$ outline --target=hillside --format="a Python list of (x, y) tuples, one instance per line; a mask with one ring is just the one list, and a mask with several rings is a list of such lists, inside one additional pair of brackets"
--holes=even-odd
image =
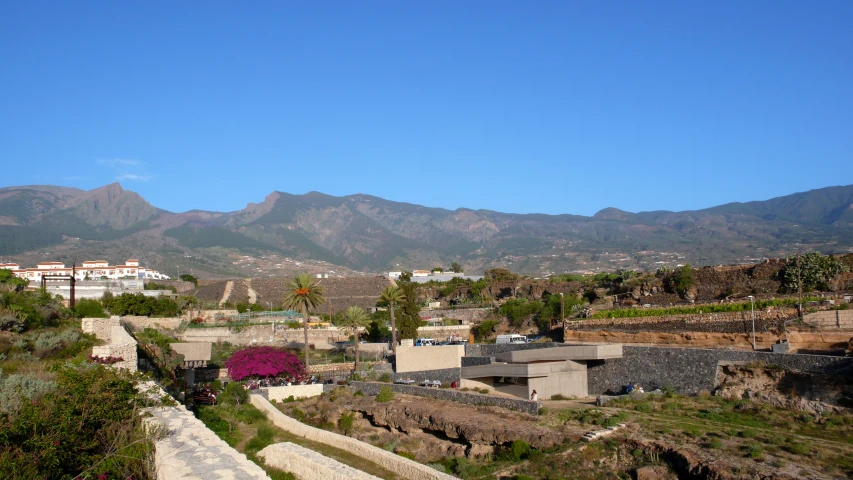
[(335, 197), (316, 192), (298, 195), (275, 191), (262, 202), (235, 212), (195, 211), (172, 213), (157, 209), (134, 192), (126, 191), (117, 183), (89, 191), (48, 185), (0, 188), (0, 259), (25, 263), (53, 257), (68, 262), (98, 256), (142, 258), (154, 268), (173, 273), (191, 270), (204, 277), (285, 275), (300, 270), (352, 273), (447, 266), (454, 260), (473, 272), (499, 266), (534, 275), (579, 271), (656, 268), (663, 265), (741, 263), (816, 249), (829, 254), (853, 250), (853, 186), (830, 187), (757, 202), (733, 203), (702, 210), (677, 212), (663, 211), (633, 213), (614, 208), (605, 209), (590, 217), (574, 215), (510, 214), (486, 210), (448, 210), (390, 201), (364, 194)]

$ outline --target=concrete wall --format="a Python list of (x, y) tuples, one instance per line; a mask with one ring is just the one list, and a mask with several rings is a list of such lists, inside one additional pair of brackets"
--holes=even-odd
[(478, 322), (484, 319), (493, 310), (490, 308), (475, 308), (471, 309), (445, 309), (425, 310), (421, 311), (419, 315), (424, 319), (431, 318), (449, 318), (461, 320), (470, 324)]
[(309, 385), (297, 385), (262, 388), (258, 390), (258, 394), (269, 400), (274, 400), (279, 402), (292, 396), (296, 399), (303, 398), (308, 398), (318, 396), (324, 392), (323, 384), (311, 384)]
[(96, 338), (100, 340), (109, 341), (111, 337), (112, 327), (120, 325), (120, 318), (117, 316), (113, 316), (109, 318), (83, 318), (81, 321), (81, 328), (84, 333), (94, 334)]
[(401, 373), (428, 370), (455, 368), (461, 368), (461, 359), (465, 354), (465, 345), (447, 345), (445, 346), (428, 346), (408, 347), (400, 346), (397, 348), (396, 363), (396, 372)]
[(386, 385), (391, 387), (393, 391), (404, 394), (419, 396), (451, 401), (458, 403), (470, 405), (491, 405), (530, 414), (537, 415), (540, 407), (540, 403), (518, 398), (499, 397), (459, 391), (451, 389), (432, 388), (395, 384), (391, 385), (387, 384), (370, 382), (350, 382), (350, 387), (356, 390), (360, 390), (366, 395), (377, 395), (381, 387)]
[(588, 396), (588, 382), (586, 369), (582, 371), (578, 371), (555, 373), (547, 377), (532, 378), (528, 380), (527, 399), (534, 389), (537, 391), (539, 399), (544, 400), (548, 400), (554, 395), (561, 395), (567, 397), (574, 397), (583, 398)]
[(269, 466), (292, 473), (298, 480), (371, 480), (380, 478), (361, 471), (298, 445), (288, 442), (270, 445), (258, 452), (257, 456), (262, 459)]
[(674, 387), (680, 392), (686, 394), (695, 394), (703, 390), (713, 390), (719, 362), (759, 362), (778, 365), (786, 369), (811, 373), (832, 373), (850, 371), (853, 367), (853, 358), (815, 355), (780, 354), (722, 349), (623, 346), (623, 358), (588, 362), (588, 386), (590, 395), (618, 393), (622, 387), (630, 382), (637, 382), (647, 391), (666, 386)]
[(309, 426), (287, 416), (277, 409), (260, 395), (253, 394), (249, 397), (253, 405), (266, 414), (268, 419), (276, 426), (298, 436), (346, 451), (379, 465), (395, 473), (401, 478), (412, 480), (430, 480), (434, 479), (449, 480), (456, 478), (431, 468), (393, 453), (346, 436)]

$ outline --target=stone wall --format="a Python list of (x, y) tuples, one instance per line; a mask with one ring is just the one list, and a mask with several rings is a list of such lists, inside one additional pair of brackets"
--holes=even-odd
[(853, 310), (832, 310), (828, 311), (823, 311), (805, 315), (803, 321), (808, 324), (823, 329), (853, 329)]
[(140, 331), (146, 328), (154, 328), (172, 330), (178, 328), (185, 319), (178, 317), (155, 318), (144, 316), (124, 316), (120, 319), (130, 326), (135, 331)]
[[(740, 333), (752, 333), (752, 319), (750, 311), (701, 314), (689, 314), (628, 318), (600, 319), (584, 319), (572, 321), (567, 324), (566, 330), (577, 330), (581, 331), (598, 330), (633, 332), (637, 331), (674, 333), (681, 332)], [(769, 311), (755, 310), (755, 331), (760, 332), (778, 332), (783, 331), (783, 324), (785, 320), (797, 318), (797, 312), (795, 308), (777, 308)]]
[(120, 324), (119, 317), (115, 316), (109, 318), (84, 318), (81, 322), (82, 332), (94, 334), (100, 340), (107, 343), (101, 346), (93, 346), (92, 355), (100, 358), (111, 357), (120, 357), (124, 360), (111, 365), (116, 367), (136, 371), (138, 367), (137, 342)]
[(120, 318), (117, 316), (113, 316), (109, 318), (83, 318), (81, 321), (81, 328), (84, 333), (94, 334), (96, 338), (100, 340), (109, 341), (111, 337), (112, 327), (120, 325)]
[(470, 357), (466, 356), (461, 359), (461, 364), (462, 368), (467, 367), (485, 365), (491, 364), (491, 357)]
[(461, 338), (467, 340), (470, 334), (470, 325), (455, 325), (453, 326), (427, 326), (418, 328), (418, 337), (427, 338), (433, 338), (437, 340), (442, 341), (452, 336)]
[(371, 480), (380, 478), (361, 471), (298, 445), (288, 442), (270, 445), (258, 452), (257, 456), (263, 459), (266, 465), (291, 473), (300, 480)]
[(473, 323), (477, 323), (483, 320), (492, 310), (491, 308), (472, 308), (470, 309), (446, 309), (424, 310), (419, 313), (419, 314), (422, 319), (438, 318), (448, 318), (460, 320), (469, 324)]
[(401, 478), (412, 480), (452, 480), (454, 477), (385, 450), (346, 436), (323, 430), (307, 425), (287, 416), (276, 408), (268, 401), (260, 395), (252, 394), (249, 399), (253, 405), (266, 414), (267, 418), (276, 426), (298, 436), (343, 450), (365, 459), (395, 473)]
[(323, 384), (311, 384), (307, 385), (301, 385), (283, 386), (263, 388), (258, 389), (256, 393), (269, 400), (281, 401), (291, 396), (295, 398), (308, 398), (318, 396), (324, 392)]
[(518, 344), (474, 344), (465, 345), (465, 355), (469, 357), (492, 357), (498, 354), (513, 351), (557, 347), (563, 344), (549, 342)]
[(161, 427), (166, 435), (155, 443), (155, 467), (157, 480), (192, 480), (203, 479), (207, 480), (246, 479), (269, 479), (266, 473), (258, 466), (224, 442), (183, 406), (146, 409), (152, 415), (144, 420), (147, 425)]
[(538, 415), (540, 404), (532, 401), (487, 395), (450, 389), (421, 387), (412, 385), (390, 384), (370, 382), (350, 382), (350, 389), (361, 390), (364, 395), (377, 395), (383, 386), (390, 386), (393, 391), (404, 394), (451, 401), (458, 403), (470, 405), (489, 405), (527, 413), (533, 415)]
[(419, 383), (426, 380), (437, 381), (448, 384), (461, 379), (461, 368), (449, 368), (445, 369), (436, 369), (416, 371), (406, 372), (398, 372), (393, 375), (394, 380), (411, 379)]
[(786, 369), (809, 373), (834, 373), (853, 369), (853, 358), (829, 356), (790, 354), (780, 354), (722, 349), (623, 346), (623, 358), (587, 362), (588, 388), (590, 395), (619, 393), (621, 387), (631, 382), (638, 383), (647, 391), (667, 386), (672, 387), (684, 394), (695, 394), (703, 390), (714, 390), (718, 364), (722, 362), (758, 362), (777, 365)]
[(195, 381), (198, 383), (202, 383), (211, 382), (218, 379), (223, 379), (228, 378), (228, 374), (227, 369), (223, 368), (206, 368), (202, 369), (194, 369)]

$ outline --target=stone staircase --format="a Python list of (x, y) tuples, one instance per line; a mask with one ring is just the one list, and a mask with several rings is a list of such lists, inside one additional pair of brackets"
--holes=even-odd
[(589, 432), (583, 436), (583, 441), (590, 442), (602, 437), (610, 435), (621, 429), (626, 427), (626, 424), (621, 424), (621, 423), (611, 427), (609, 427), (603, 430), (597, 430)]

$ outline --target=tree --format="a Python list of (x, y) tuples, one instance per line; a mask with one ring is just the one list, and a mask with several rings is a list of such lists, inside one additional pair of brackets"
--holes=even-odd
[(829, 290), (832, 279), (842, 272), (847, 271), (847, 266), (834, 257), (816, 252), (811, 252), (791, 258), (780, 273), (783, 291), (791, 292), (802, 291), (807, 292), (815, 290)]
[(359, 362), (359, 329), (368, 325), (371, 319), (368, 315), (362, 308), (355, 306), (350, 306), (338, 320), (338, 326), (351, 331), (354, 338), (354, 344), (355, 362), (354, 369), (358, 372)]
[(308, 328), (308, 310), (317, 308), (325, 302), (323, 294), (323, 288), (306, 273), (298, 275), (289, 282), (283, 303), (285, 308), (301, 311), (303, 318), (303, 322), (305, 347), (305, 365), (307, 370), (310, 364), (309, 355)]
[(188, 274), (183, 274), (181, 275), (180, 276), (180, 280), (193, 283), (196, 288), (198, 285), (198, 280), (195, 276)]
[(0, 284), (8, 286), (12, 289), (19, 292), (25, 289), (29, 282), (25, 279), (17, 278), (12, 271), (8, 269), (0, 269)]
[(494, 282), (513, 282), (518, 280), (519, 276), (515, 274), (509, 270), (504, 268), (495, 268), (484, 271), (484, 278)]
[(397, 319), (397, 331), (399, 338), (413, 339), (417, 338), (418, 333), (417, 331), (422, 321), (419, 315), (421, 308), (420, 301), (418, 297), (417, 284), (413, 282), (410, 281), (406, 282), (398, 282), (399, 287), (405, 298), (400, 302), (399, 315)]
[(440, 267), (436, 267), (431, 270), (431, 273), (443, 273), (444, 269)]
[(284, 374), (294, 378), (305, 374), (306, 370), (298, 356), (288, 351), (269, 346), (261, 346), (243, 349), (236, 352), (224, 363), (231, 377), (234, 381), (239, 381), (249, 377), (274, 377)]
[[(390, 285), (381, 292), (380, 300), (389, 304), (391, 323), (392, 349), (394, 354), (396, 355), (397, 340), (396, 339), (395, 306), (400, 303), (406, 301), (406, 294), (397, 286)], [(402, 282), (406, 284), (410, 282)]]
[(673, 273), (672, 280), (672, 286), (677, 293), (682, 294), (695, 285), (695, 274), (694, 270), (690, 264), (686, 264), (679, 268)]
[(451, 265), (450, 270), (451, 272), (458, 273), (463, 273), (463, 269), (461, 265), (457, 262), (453, 261)]
[(74, 310), (77, 315), (81, 318), (106, 318), (107, 316), (103, 309), (103, 307), (99, 301), (95, 299), (79, 299), (76, 303)]

